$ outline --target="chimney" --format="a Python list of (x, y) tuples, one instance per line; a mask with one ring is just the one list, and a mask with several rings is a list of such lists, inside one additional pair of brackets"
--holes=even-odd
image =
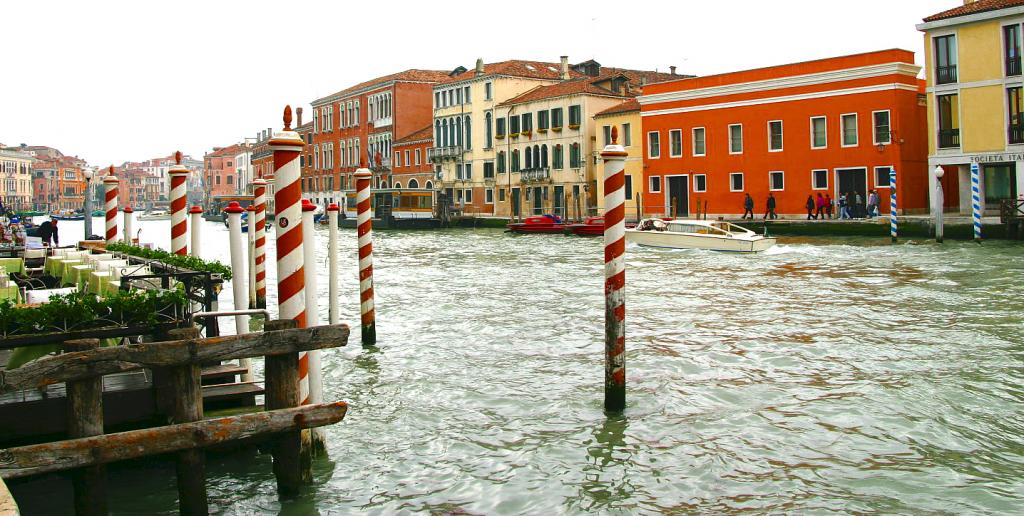
[(570, 78), (569, 71), (568, 60), (568, 56), (560, 56), (561, 66), (561, 80), (567, 80)]
[(670, 74), (674, 76), (675, 74), (676, 76), (676, 66), (673, 65), (669, 67), (670, 69)]
[(303, 108), (301, 107), (297, 107), (296, 109), (297, 121), (297, 126), (295, 127), (298, 127), (302, 125), (302, 116)]
[(484, 62), (482, 58), (478, 58), (476, 61), (475, 76), (480, 76), (484, 74)]

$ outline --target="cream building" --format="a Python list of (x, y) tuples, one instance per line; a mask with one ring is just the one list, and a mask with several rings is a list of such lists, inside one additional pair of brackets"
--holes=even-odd
[(0, 181), (3, 191), (0, 197), (5, 207), (16, 211), (32, 209), (33, 188), (32, 175), (32, 167), (34, 158), (29, 154), (10, 149), (0, 149)]
[[(602, 147), (607, 144), (613, 128), (617, 130), (617, 142), (624, 147), (628, 155), (624, 166), (626, 197), (625, 207), (627, 220), (638, 219), (637, 200), (645, 191), (661, 191), (660, 177), (653, 177), (659, 184), (649, 185), (643, 184), (644, 172), (640, 103), (635, 99), (629, 99), (594, 115), (595, 126), (600, 136), (598, 142)], [(598, 157), (595, 173), (596, 193), (595, 203), (597, 212), (604, 213), (604, 190), (603, 186), (604, 168), (603, 160)]]

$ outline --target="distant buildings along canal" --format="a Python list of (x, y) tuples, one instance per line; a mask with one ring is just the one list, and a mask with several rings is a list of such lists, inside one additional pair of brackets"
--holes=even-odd
[[(941, 165), (943, 169), (944, 210), (967, 214), (971, 213), (971, 164), (980, 166), (980, 191), (987, 214), (997, 214), (1001, 200), (1016, 198), (1024, 189), (1024, 107), (1021, 53), (1024, 16), (1024, 0), (980, 0), (926, 17), (917, 28), (924, 33), (928, 116), (928, 160), (930, 169)], [(929, 192), (934, 192), (935, 177), (929, 174)]]
[(900, 178), (898, 188), (900, 213), (923, 212), (927, 210), (925, 143), (924, 83), (918, 79), (913, 53), (905, 50), (880, 51), (648, 85), (639, 99), (643, 129), (644, 183), (644, 210), (646, 214), (687, 216), (696, 213), (698, 201), (713, 215), (737, 216), (742, 213), (745, 195), (750, 193), (755, 203), (754, 212), (763, 216), (769, 194), (775, 196), (778, 214), (803, 215), (808, 196), (829, 195), (835, 200), (843, 192), (858, 192), (864, 200), (869, 190), (878, 191), (882, 211), (888, 210), (890, 168), (895, 167)]

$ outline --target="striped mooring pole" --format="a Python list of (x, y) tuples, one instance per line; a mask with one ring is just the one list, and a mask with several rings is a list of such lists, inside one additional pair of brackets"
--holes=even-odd
[(976, 163), (972, 163), (970, 167), (971, 174), (972, 196), (972, 212), (974, 236), (974, 240), (980, 244), (982, 240), (982, 210), (980, 186), (980, 166)]
[(105, 239), (107, 244), (116, 242), (118, 235), (116, 215), (118, 210), (117, 205), (119, 180), (114, 174), (114, 168), (111, 164), (108, 169), (108, 173), (103, 179), (105, 204), (104, 208), (105, 212)]
[(600, 153), (604, 163), (604, 206), (605, 315), (605, 410), (611, 412), (622, 412), (626, 403), (625, 334), (625, 188), (624, 166), (627, 154), (623, 147), (617, 144), (618, 129), (613, 126), (611, 143)]
[(246, 266), (248, 289), (248, 308), (255, 308), (256, 291), (255, 251), (255, 208), (251, 203), (246, 209), (246, 221), (247, 225), (246, 238), (246, 251), (247, 259)]
[(186, 200), (186, 183), (189, 172), (181, 163), (182, 155), (178, 150), (175, 154), (176, 164), (169, 169), (170, 183), (171, 232), (171, 253), (184, 256), (188, 254), (186, 233), (187, 229)]
[[(303, 253), (304, 257), (306, 322), (308, 327), (319, 326), (319, 304), (317, 283), (315, 222), (314, 218), (316, 206), (307, 199), (302, 199), (302, 208)], [(323, 403), (323, 392), (321, 368), (321, 350), (312, 350), (307, 352), (308, 374), (307, 381), (309, 394), (306, 403), (311, 404)], [(313, 428), (310, 432), (314, 452), (326, 450), (324, 432), (319, 428)]]
[[(303, 240), (301, 210), (301, 194), (299, 156), (303, 148), (303, 140), (290, 128), (292, 117), (290, 106), (286, 106), (284, 113), (284, 128), (282, 132), (274, 134), (269, 143), (273, 158), (276, 213), (276, 256), (278, 291), (278, 318), (295, 320), (300, 328), (306, 327), (304, 266), (303, 261)], [(299, 400), (302, 405), (308, 403), (308, 358), (300, 353), (299, 366)]]
[(356, 183), (357, 219), (358, 251), (359, 263), (361, 330), (362, 346), (374, 346), (376, 342), (373, 282), (372, 229), (370, 193), (372, 172), (366, 168), (358, 168), (354, 174)]
[[(133, 210), (130, 205), (123, 208), (124, 239), (124, 243), (131, 245), (133, 244), (132, 234), (133, 230)], [(91, 214), (86, 214), (87, 217), (91, 217)]]
[(200, 257), (200, 252), (201, 232), (200, 228), (201, 218), (203, 211), (201, 207), (197, 206), (192, 206), (189, 212), (191, 219), (190, 234), (191, 244), (190, 255), (196, 257)]
[[(241, 216), (245, 211), (237, 201), (231, 201), (224, 211), (228, 218), (230, 261), (232, 272), (232, 287), (234, 310), (244, 310), (248, 308), (248, 295), (247, 288), (243, 273), (245, 269), (245, 253), (242, 248), (242, 237)], [(235, 328), (237, 336), (248, 333), (248, 315), (235, 315)]]
[(893, 167), (889, 172), (890, 202), (890, 233), (892, 243), (896, 243), (898, 234), (897, 201), (897, 192), (896, 171)]
[(266, 191), (267, 183), (263, 178), (258, 178), (253, 181), (254, 202), (256, 223), (254, 239), (255, 253), (255, 276), (256, 288), (255, 307), (266, 308), (266, 255), (265, 251), (266, 237)]

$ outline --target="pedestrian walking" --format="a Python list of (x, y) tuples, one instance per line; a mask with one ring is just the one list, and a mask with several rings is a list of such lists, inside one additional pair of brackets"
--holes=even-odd
[(854, 218), (864, 218), (863, 206), (864, 208), (864, 200), (859, 191), (855, 191), (855, 201), (853, 205), (853, 214)]
[(832, 219), (834, 212), (834, 202), (829, 193), (825, 193), (825, 205), (826, 215), (828, 219)]
[(764, 218), (765, 220), (778, 218), (776, 211), (776, 200), (771, 192), (770, 192), (768, 197), (766, 201), (766, 212)]
[(746, 193), (744, 201), (744, 207), (745, 211), (741, 219), (746, 219), (749, 213), (750, 220), (754, 220), (753, 210), (754, 206), (754, 202), (752, 198), (749, 193)]
[(869, 219), (878, 216), (879, 216), (878, 206), (879, 204), (879, 199), (877, 194), (874, 189), (870, 191), (868, 198), (868, 211), (867, 215)]
[(838, 203), (839, 205), (840, 219), (850, 219), (851, 217), (849, 209), (849, 194), (845, 192), (840, 194)]
[(816, 208), (815, 219), (825, 219), (825, 200), (822, 194), (819, 192), (816, 199), (815, 204)]
[(812, 218), (816, 219), (817, 218), (814, 213), (816, 204), (814, 199), (812, 195), (808, 195), (808, 197), (805, 205), (807, 212), (807, 220), (811, 220)]

